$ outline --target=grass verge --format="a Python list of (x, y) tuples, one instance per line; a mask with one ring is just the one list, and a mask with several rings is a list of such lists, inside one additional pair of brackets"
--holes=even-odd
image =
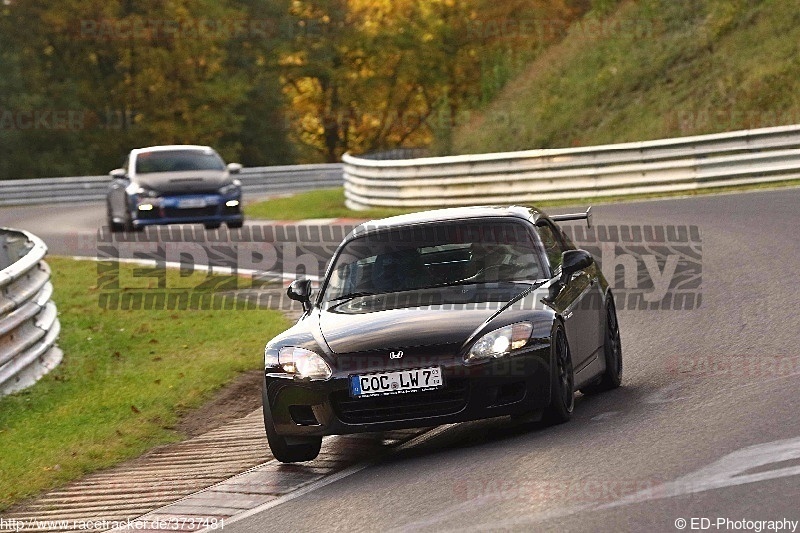
[(418, 209), (407, 209), (379, 208), (362, 211), (355, 211), (348, 209), (345, 205), (344, 188), (323, 189), (300, 193), (245, 205), (245, 214), (248, 218), (274, 220), (292, 220), (338, 218), (350, 218), (367, 219), (381, 218), (403, 213), (418, 211)]
[[(176, 441), (182, 437), (173, 429), (181, 413), (199, 405), (242, 371), (261, 367), (264, 342), (288, 326), (288, 320), (277, 310), (233, 311), (227, 310), (125, 311), (102, 310), (98, 304), (98, 265), (93, 262), (50, 257), (56, 301), (62, 328), (59, 344), (66, 355), (61, 365), (30, 389), (0, 399), (0, 507), (0, 511), (25, 498), (89, 473), (137, 456), (156, 445)], [(132, 276), (133, 265), (120, 265), (120, 276)], [(167, 280), (180, 273), (169, 271)]]
[[(305, 219), (328, 218), (373, 219), (425, 210), (425, 208), (385, 208), (356, 211), (346, 208), (344, 204), (344, 188), (313, 191), (251, 204), (245, 207), (246, 216), (259, 219), (301, 220)], [(535, 202), (536, 207), (545, 208), (582, 205), (595, 205), (653, 199), (709, 195), (724, 193), (774, 189), (784, 187), (800, 186), (800, 179), (752, 185), (706, 188), (668, 193), (654, 193), (619, 196), (605, 196)]]

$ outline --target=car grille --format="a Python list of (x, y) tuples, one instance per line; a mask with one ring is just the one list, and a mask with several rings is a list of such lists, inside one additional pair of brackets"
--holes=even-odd
[(333, 407), (337, 415), (344, 423), (368, 423), (414, 419), (454, 414), (460, 411), (465, 407), (467, 400), (467, 382), (462, 379), (450, 378), (444, 388), (436, 390), (365, 398), (351, 398), (348, 391), (335, 391), (331, 396)]
[(215, 216), (217, 213), (217, 206), (212, 205), (198, 208), (164, 208), (164, 216), (168, 218), (207, 217)]

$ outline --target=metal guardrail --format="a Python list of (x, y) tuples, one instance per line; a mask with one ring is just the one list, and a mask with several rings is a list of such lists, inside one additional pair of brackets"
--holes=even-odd
[(0, 396), (23, 389), (31, 385), (59, 364), (63, 356), (62, 351), (55, 345), (60, 329), (55, 305), (51, 300), (53, 288), (50, 282), (50, 271), (43, 259), (48, 249), (41, 239), (27, 232), (0, 228)]
[[(66, 203), (104, 200), (110, 183), (110, 176), (98, 176), (51, 178), (25, 180), (10, 180), (0, 181), (0, 205), (26, 205), (48, 203)], [(342, 164), (314, 164), (302, 165), (243, 168), (238, 178), (242, 181), (243, 195), (281, 194), (281, 193), (339, 187), (343, 184)]]
[(523, 203), (535, 203), (543, 200), (588, 198), (602, 196), (682, 191), (700, 188), (759, 183), (800, 178), (800, 125), (795, 125), (690, 137), (569, 149), (547, 149), (515, 152), (394, 160), (373, 160), (345, 154), (343, 158), (346, 201), (348, 208), (359, 210), (375, 207), (423, 207)]

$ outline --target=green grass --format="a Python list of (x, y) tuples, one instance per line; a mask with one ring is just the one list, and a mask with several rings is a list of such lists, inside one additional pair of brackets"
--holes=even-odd
[(379, 208), (362, 211), (355, 211), (348, 209), (345, 205), (344, 188), (324, 189), (301, 193), (246, 205), (244, 209), (247, 217), (255, 219), (280, 220), (292, 220), (338, 218), (376, 219), (403, 213), (413, 212), (419, 209), (403, 209)]
[[(182, 437), (173, 428), (181, 413), (200, 405), (216, 389), (233, 379), (240, 372), (261, 367), (264, 342), (288, 326), (286, 318), (279, 311), (263, 310), (235, 311), (117, 311), (100, 309), (98, 302), (98, 265), (92, 262), (50, 257), (56, 302), (62, 327), (59, 343), (66, 356), (60, 366), (28, 390), (0, 399), (0, 511), (25, 498), (97, 470), (137, 456), (156, 445), (178, 440)], [(121, 280), (133, 280), (130, 266), (120, 265)], [(177, 272), (168, 272), (168, 287), (177, 285)]]
[(454, 130), (451, 153), (472, 153), (594, 145), (691, 135), (800, 123), (800, 60), (795, 47), (800, 38), (800, 4), (778, 0), (747, 2), (743, 0), (645, 0), (619, 2), (606, 18), (591, 14), (574, 26), (564, 40), (546, 51), (506, 86), (490, 105), (475, 111), (470, 120)]
[[(348, 210), (344, 204), (344, 189), (331, 189), (297, 194), (287, 197), (252, 204), (246, 207), (246, 215), (256, 218), (295, 220), (322, 218), (374, 219), (425, 210), (425, 208), (401, 209), (374, 209), (363, 211)], [(647, 193), (623, 196), (605, 196), (535, 202), (536, 207), (545, 208), (584, 205), (585, 206), (653, 199), (709, 195), (724, 193), (775, 189), (775, 188), (800, 186), (800, 179), (770, 183), (749, 185), (701, 188), (694, 190), (659, 193)]]

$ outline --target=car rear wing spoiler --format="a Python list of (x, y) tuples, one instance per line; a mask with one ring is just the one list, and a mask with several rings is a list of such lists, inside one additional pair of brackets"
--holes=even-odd
[(592, 228), (592, 216), (591, 207), (588, 207), (585, 213), (577, 213), (557, 215), (551, 215), (550, 219), (557, 222), (579, 220), (586, 220), (587, 224), (587, 227)]

